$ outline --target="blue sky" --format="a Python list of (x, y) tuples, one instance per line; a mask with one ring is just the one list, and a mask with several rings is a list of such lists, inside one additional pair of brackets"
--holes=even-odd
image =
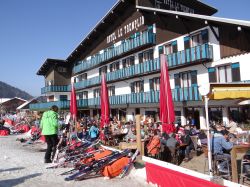
[[(66, 59), (84, 37), (106, 13), (117, 0), (35, 0), (0, 0), (0, 80), (26, 91), (34, 96), (40, 95), (40, 88), (44, 86), (44, 78), (35, 74), (46, 58)], [(250, 7), (250, 0), (242, 0), (238, 1), (232, 0), (202, 0), (207, 3), (220, 10), (215, 16), (246, 20), (250, 20), (250, 15), (247, 9)]]

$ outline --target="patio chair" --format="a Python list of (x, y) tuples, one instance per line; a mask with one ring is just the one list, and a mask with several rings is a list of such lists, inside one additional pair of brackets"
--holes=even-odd
[(244, 182), (247, 180), (248, 181), (247, 185), (250, 185), (250, 161), (248, 160), (244, 160), (246, 159), (242, 158), (241, 163), (241, 167), (240, 180), (240, 184), (244, 184), (243, 185), (247, 182)]

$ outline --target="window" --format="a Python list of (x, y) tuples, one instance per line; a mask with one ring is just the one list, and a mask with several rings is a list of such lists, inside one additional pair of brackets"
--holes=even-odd
[(144, 92), (144, 81), (142, 80), (140, 81), (132, 82), (130, 85), (131, 89), (131, 93), (135, 93)]
[(107, 66), (102, 66), (104, 67), (99, 68), (99, 74), (101, 77), (102, 73), (105, 73), (106, 75), (107, 71)]
[(208, 42), (208, 29), (203, 29), (205, 30), (202, 30), (190, 36), (188, 36), (184, 37), (184, 48), (187, 49), (191, 47), (193, 47), (204, 44)]
[(119, 64), (120, 64), (118, 60), (117, 62), (115, 62), (111, 64), (110, 65), (110, 72), (112, 72), (118, 70), (119, 70)]
[(78, 99), (83, 99), (83, 93), (81, 92), (76, 94)]
[(115, 94), (115, 86), (109, 86), (108, 89), (108, 95), (110, 96), (114, 96)]
[(180, 87), (184, 88), (193, 86), (197, 86), (197, 72), (195, 69), (194, 71), (184, 72), (177, 74), (174, 75), (175, 87), (176, 88), (180, 88)]
[(152, 90), (155, 91), (160, 90), (160, 77), (156, 77), (152, 79), (149, 79), (150, 88), (151, 92)]
[(78, 100), (79, 99), (88, 99), (88, 91), (85, 91), (77, 93)]
[(83, 91), (83, 99), (88, 99), (88, 91)]
[(54, 95), (50, 95), (52, 96), (48, 96), (48, 100), (49, 102), (53, 102), (54, 100)]
[(230, 65), (225, 65), (227, 66), (222, 66), (218, 67), (218, 82), (221, 83), (232, 82), (232, 78), (231, 69)]
[(54, 81), (52, 80), (45, 80), (45, 84), (46, 86), (50, 86), (54, 85)]
[(209, 80), (210, 83), (213, 82), (225, 83), (230, 82), (234, 82), (241, 81), (240, 74), (240, 70), (239, 63), (234, 63), (230, 64), (221, 66), (208, 68)]
[(164, 49), (165, 47), (165, 54), (168, 55), (172, 53), (176, 53), (178, 51), (177, 42), (176, 40), (172, 42), (166, 45), (165, 45)]
[(126, 68), (131, 66), (134, 65), (134, 56), (131, 56), (127, 58), (122, 60), (122, 64), (123, 68)]
[(152, 49), (145, 51), (146, 52), (139, 53), (138, 57), (139, 55), (139, 63), (141, 63), (151, 60), (153, 60), (153, 49)]
[(59, 97), (60, 101), (67, 101), (67, 95), (60, 95)]
[(87, 78), (87, 73), (84, 73), (80, 75), (79, 74), (78, 79), (80, 81), (88, 79)]
[(93, 90), (94, 98), (100, 97), (100, 88), (95, 89)]
[(58, 72), (62, 73), (66, 73), (67, 71), (68, 70), (64, 67), (58, 67), (57, 70), (58, 68)]

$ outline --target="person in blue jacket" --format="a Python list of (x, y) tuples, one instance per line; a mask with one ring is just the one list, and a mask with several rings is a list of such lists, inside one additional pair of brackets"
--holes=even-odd
[(233, 145), (233, 143), (229, 141), (228, 136), (229, 132), (226, 130), (220, 130), (222, 131), (217, 131), (213, 136), (211, 140), (211, 145), (212, 153), (214, 157), (214, 158), (218, 159), (223, 160), (218, 166), (219, 171), (225, 173), (227, 173), (228, 172), (226, 168), (230, 166), (227, 166), (227, 163), (230, 162), (231, 158), (230, 154), (226, 153), (224, 150), (230, 151), (232, 149)]
[(89, 130), (89, 135), (91, 139), (91, 141), (94, 141), (98, 138), (99, 134), (99, 130), (96, 126), (95, 124), (92, 124), (91, 128)]

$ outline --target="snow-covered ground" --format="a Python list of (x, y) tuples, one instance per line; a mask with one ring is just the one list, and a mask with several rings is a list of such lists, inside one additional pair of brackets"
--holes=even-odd
[(46, 186), (59, 187), (69, 186), (78, 187), (89, 187), (117, 187), (121, 186), (122, 187), (133, 186), (137, 187), (144, 186), (149, 186), (145, 180), (145, 170), (143, 169), (132, 170), (129, 175), (122, 179), (115, 178), (110, 180), (106, 180), (102, 177), (95, 178), (89, 179), (82, 181), (64, 181), (64, 176), (60, 176), (61, 172), (68, 170), (67, 168), (47, 169), (48, 164), (44, 164), (44, 152), (41, 152), (41, 150), (46, 148), (46, 144), (39, 144), (29, 145), (15, 140), (21, 136), (12, 135), (11, 136), (1, 137), (0, 135), (0, 187), (42, 187)]

